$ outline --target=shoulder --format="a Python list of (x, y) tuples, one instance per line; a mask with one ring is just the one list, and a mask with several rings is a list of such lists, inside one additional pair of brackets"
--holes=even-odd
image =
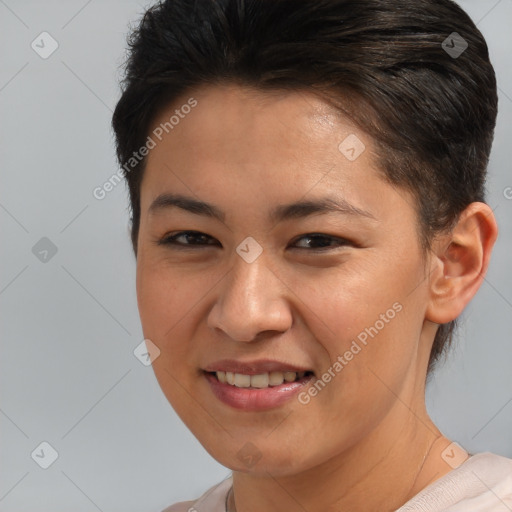
[(512, 459), (492, 453), (486, 452), (484, 453), (480, 453), (472, 456), (467, 462), (473, 462), (474, 467), (480, 467), (485, 470), (492, 470), (496, 473), (497, 472), (504, 471), (504, 475), (512, 476), (510, 472), (512, 468)]
[(502, 491), (510, 498), (512, 495), (512, 459), (491, 453), (486, 452), (474, 455), (458, 468), (447, 475), (453, 474), (453, 481), (468, 482), (471, 484), (471, 490), (478, 488), (485, 492), (496, 488)]
[(427, 487), (396, 512), (420, 512), (424, 511), (435, 512), (454, 512), (462, 510), (470, 510), (474, 512), (497, 512), (508, 507), (512, 510), (512, 460), (492, 453), (480, 453), (472, 456), (464, 463)]
[(175, 503), (161, 512), (199, 512), (204, 510), (210, 512), (225, 512), (225, 502), (227, 494), (232, 485), (232, 478), (231, 476), (216, 485), (210, 488), (197, 499), (183, 502)]
[(193, 512), (194, 510), (193, 503), (194, 505), (194, 500), (189, 501), (176, 503), (172, 505), (161, 512)]

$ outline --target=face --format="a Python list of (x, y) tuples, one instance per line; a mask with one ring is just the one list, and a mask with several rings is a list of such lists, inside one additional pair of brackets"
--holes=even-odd
[[(215, 459), (234, 470), (285, 475), (308, 470), (373, 438), (394, 431), (410, 412), (397, 399), (421, 402), (429, 349), (424, 323), (428, 292), (413, 200), (406, 192), (394, 188), (381, 177), (372, 140), (320, 99), (309, 93), (280, 93), (258, 92), (233, 86), (211, 86), (196, 90), (160, 112), (154, 122), (154, 147), (150, 150), (141, 187), (141, 214), (137, 261), (137, 297), (144, 335), (161, 350), (152, 365), (163, 392), (179, 416)], [(172, 128), (160, 129), (174, 115)]]

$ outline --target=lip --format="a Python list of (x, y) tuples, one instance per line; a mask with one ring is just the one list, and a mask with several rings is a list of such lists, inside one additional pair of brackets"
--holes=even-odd
[(253, 388), (241, 388), (225, 383), (221, 383), (213, 374), (204, 372), (204, 375), (213, 393), (221, 402), (236, 409), (247, 411), (260, 411), (279, 407), (289, 400), (295, 395), (315, 377), (309, 374), (298, 381), (288, 383), (286, 382), (278, 386), (270, 387), (261, 389)]
[(288, 363), (265, 359), (244, 362), (231, 359), (227, 359), (217, 361), (205, 367), (204, 371), (209, 372), (224, 371), (249, 375), (256, 375), (264, 373), (269, 373), (274, 371), (287, 372), (285, 371), (302, 372), (312, 371), (311, 368), (293, 365)]
[[(235, 409), (246, 411), (261, 411), (279, 407), (296, 395), (315, 377), (313, 372), (308, 368), (270, 360), (263, 360), (244, 362), (233, 360), (221, 360), (209, 365), (203, 370), (203, 374), (214, 396), (223, 403)], [(266, 388), (241, 388), (225, 383), (221, 383), (213, 373), (217, 371), (224, 371), (254, 375), (275, 371), (311, 372), (295, 382), (284, 382), (280, 385)]]

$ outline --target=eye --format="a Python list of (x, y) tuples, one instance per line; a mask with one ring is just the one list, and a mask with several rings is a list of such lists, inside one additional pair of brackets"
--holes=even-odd
[[(310, 249), (318, 251), (323, 251), (336, 248), (342, 246), (353, 245), (351, 242), (345, 239), (324, 234), (318, 233), (312, 233), (305, 235), (303, 235), (295, 240), (295, 244), (293, 248), (306, 249)], [(306, 241), (306, 246), (301, 247), (297, 246), (299, 241)]]
[[(157, 242), (158, 245), (170, 245), (176, 248), (190, 248), (195, 247), (199, 248), (207, 246), (217, 246), (221, 247), (221, 244), (214, 238), (204, 233), (196, 231), (181, 231), (173, 234), (169, 234)], [(345, 239), (324, 234), (318, 233), (312, 233), (296, 238), (292, 244), (291, 248), (300, 249), (309, 249), (320, 252), (344, 246), (353, 245), (353, 243)], [(301, 247), (299, 244), (303, 244)]]
[(215, 245), (220, 246), (219, 242), (209, 235), (195, 231), (182, 231), (174, 234), (169, 234), (157, 242), (158, 245), (173, 245), (177, 247), (183, 246), (183, 247)]

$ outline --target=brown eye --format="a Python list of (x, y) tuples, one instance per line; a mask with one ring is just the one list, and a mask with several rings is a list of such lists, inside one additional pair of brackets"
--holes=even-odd
[(213, 237), (203, 233), (195, 231), (182, 231), (174, 234), (168, 235), (158, 241), (158, 245), (168, 245), (188, 247), (195, 246), (199, 247), (203, 246), (220, 245)]
[[(333, 249), (341, 246), (352, 245), (349, 241), (341, 238), (335, 237), (329, 235), (316, 233), (304, 235), (295, 240), (294, 247), (302, 249), (325, 250), (331, 248)], [(298, 242), (302, 241), (302, 240), (306, 241), (307, 246), (303, 247), (298, 247)]]

